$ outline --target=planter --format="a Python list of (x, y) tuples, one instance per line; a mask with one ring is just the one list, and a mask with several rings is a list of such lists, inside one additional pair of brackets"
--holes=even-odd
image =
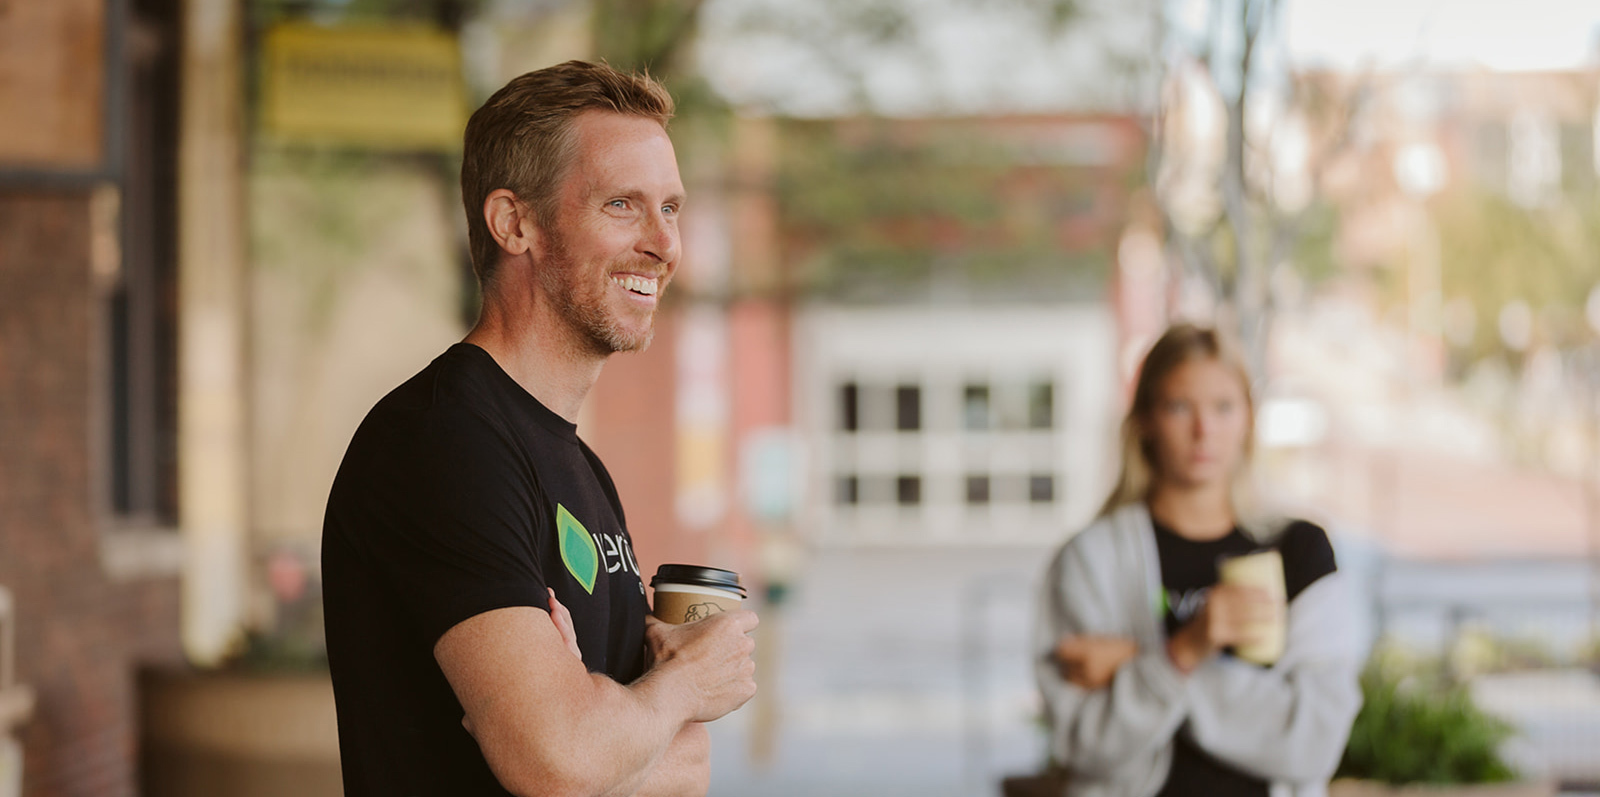
[(1397, 786), (1374, 781), (1343, 779), (1331, 783), (1328, 792), (1329, 797), (1556, 797), (1559, 788), (1553, 783), (1532, 781), (1488, 784), (1430, 785), (1424, 784)]
[(342, 794), (336, 720), (331, 682), (326, 672), (263, 674), (164, 672), (146, 675), (142, 683), (143, 717), (143, 794), (150, 797), (338, 797)]

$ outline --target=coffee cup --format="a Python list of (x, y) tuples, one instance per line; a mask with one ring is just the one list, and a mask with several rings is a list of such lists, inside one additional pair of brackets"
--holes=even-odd
[(1235, 646), (1234, 655), (1240, 659), (1263, 665), (1270, 665), (1276, 662), (1284, 652), (1286, 636), (1286, 592), (1282, 555), (1276, 550), (1267, 550), (1249, 554), (1224, 558), (1218, 561), (1219, 582), (1223, 584), (1248, 587), (1266, 592), (1280, 607), (1274, 620), (1264, 621), (1251, 629), (1256, 638), (1253, 643)]
[(652, 614), (663, 622), (678, 624), (700, 620), (715, 614), (739, 609), (746, 595), (738, 573), (715, 568), (682, 564), (665, 564), (660, 566), (651, 581), (654, 597)]

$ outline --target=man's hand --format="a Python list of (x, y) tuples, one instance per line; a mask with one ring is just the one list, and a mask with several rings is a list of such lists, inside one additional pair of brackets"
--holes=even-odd
[(748, 634), (760, 623), (755, 613), (746, 609), (712, 615), (705, 619), (680, 625), (669, 624), (652, 617), (646, 617), (646, 640), (652, 663), (650, 675), (671, 671), (683, 685), (691, 702), (694, 721), (707, 722), (721, 717), (743, 705), (755, 695), (754, 641)]
[(581, 660), (583, 655), (578, 644), (574, 624), (569, 611), (557, 600), (553, 589), (547, 588), (549, 595), (550, 616), (568, 650)]
[(1284, 608), (1267, 591), (1243, 586), (1219, 584), (1211, 589), (1204, 605), (1194, 618), (1168, 640), (1168, 656), (1181, 671), (1190, 672), (1204, 660), (1225, 647), (1255, 642), (1271, 623), (1279, 621)]
[(1117, 670), (1125, 663), (1137, 655), (1139, 649), (1132, 638), (1112, 636), (1081, 635), (1063, 637), (1055, 647), (1054, 656), (1063, 678), (1080, 688), (1091, 691), (1109, 686)]

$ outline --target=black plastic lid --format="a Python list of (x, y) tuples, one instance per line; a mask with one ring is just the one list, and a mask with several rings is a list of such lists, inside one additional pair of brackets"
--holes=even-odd
[(682, 564), (662, 564), (651, 581), (652, 588), (664, 583), (686, 584), (735, 591), (743, 598), (746, 594), (738, 573), (716, 568)]

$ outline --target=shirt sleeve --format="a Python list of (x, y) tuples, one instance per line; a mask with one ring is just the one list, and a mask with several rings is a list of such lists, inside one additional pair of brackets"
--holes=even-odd
[(366, 567), (370, 568), (430, 646), (454, 625), (483, 612), (517, 605), (549, 610), (537, 539), (552, 532), (532, 467), (506, 434), (484, 419), (459, 408), (435, 408), (375, 427), (365, 440), (352, 441), (354, 471), (348, 484), (336, 484), (334, 500), (346, 507), (342, 524)]
[(1139, 764), (1169, 744), (1186, 712), (1184, 680), (1162, 649), (1144, 651), (1118, 669), (1109, 687), (1092, 691), (1079, 688), (1062, 677), (1052, 654), (1057, 642), (1065, 636), (1081, 634), (1132, 635), (1109, 618), (1122, 615), (1111, 606), (1116, 591), (1110, 581), (1115, 571), (1102, 565), (1097, 567), (1081, 555), (1083, 546), (1070, 543), (1056, 556), (1046, 574), (1038, 604), (1033, 640), (1034, 668), (1050, 729), (1050, 752), (1055, 761), (1084, 776), (1101, 779), (1131, 764)]
[(1334, 551), (1325, 530), (1315, 524), (1303, 520), (1293, 522), (1285, 530), (1278, 546), (1283, 557), (1287, 598), (1292, 601), (1309, 586), (1326, 576), (1337, 571)]
[(1190, 674), (1188, 689), (1190, 712), (1187, 729), (1196, 745), (1221, 761), (1259, 778), (1300, 783), (1325, 783), (1335, 771), (1362, 698), (1358, 677), (1365, 651), (1354, 621), (1358, 600), (1345, 574), (1333, 574), (1320, 578), (1289, 605), (1287, 643), (1283, 659), (1268, 669), (1234, 659), (1215, 656)]

